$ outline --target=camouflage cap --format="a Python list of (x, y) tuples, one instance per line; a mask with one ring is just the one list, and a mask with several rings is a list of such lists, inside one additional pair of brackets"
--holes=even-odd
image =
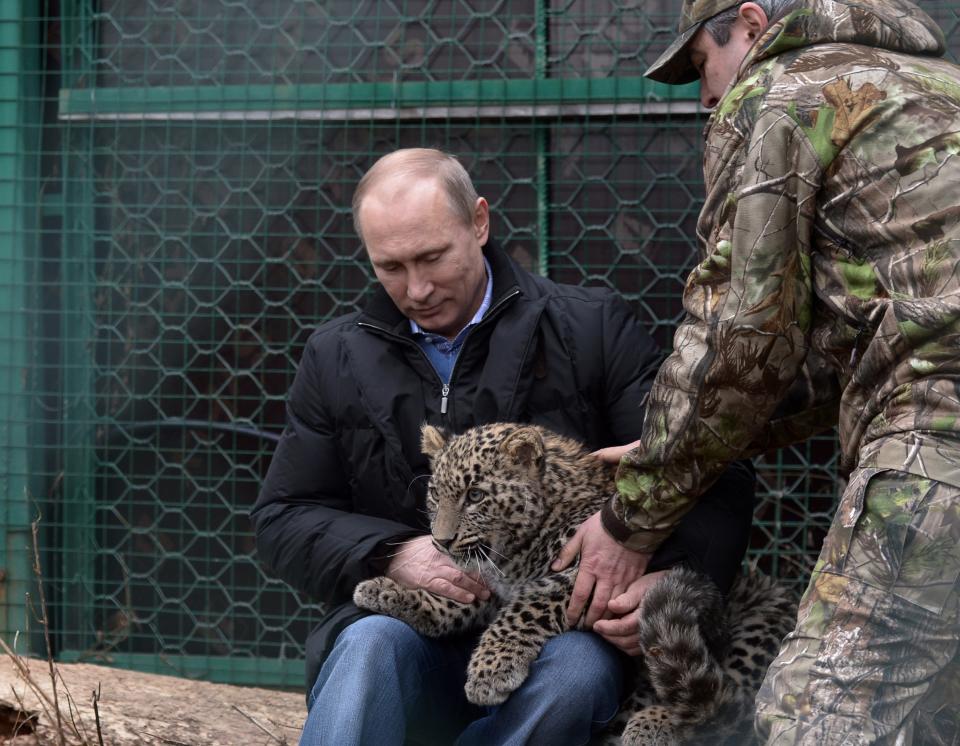
[(703, 22), (723, 11), (741, 4), (746, 0), (684, 0), (678, 30), (679, 35), (667, 49), (647, 70), (643, 75), (654, 80), (670, 84), (679, 84), (688, 83), (698, 79), (699, 75), (691, 64), (687, 48)]

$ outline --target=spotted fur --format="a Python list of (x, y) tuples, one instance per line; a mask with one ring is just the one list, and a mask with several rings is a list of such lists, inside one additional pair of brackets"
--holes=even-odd
[[(440, 636), (478, 627), (486, 627), (470, 660), (465, 691), (469, 701), (482, 705), (498, 705), (522, 684), (546, 640), (569, 629), (564, 615), (577, 569), (556, 573), (548, 567), (581, 522), (598, 510), (615, 489), (612, 469), (587, 453), (580, 444), (538, 427), (498, 423), (474, 428), (454, 438), (429, 425), (422, 429), (422, 447), (433, 467), (427, 498), (434, 544), (465, 569), (479, 572), (493, 592), (489, 601), (463, 604), (420, 590), (408, 589), (383, 576), (357, 585), (353, 598), (358, 606), (402, 619), (426, 636)], [(756, 576), (738, 581), (725, 602), (711, 580), (682, 568), (670, 572), (647, 593), (641, 612), (640, 639), (644, 655), (637, 658), (637, 686), (624, 704), (615, 727), (626, 744), (679, 744), (707, 738), (703, 743), (749, 737), (754, 695), (795, 614), (792, 598), (772, 580)]]

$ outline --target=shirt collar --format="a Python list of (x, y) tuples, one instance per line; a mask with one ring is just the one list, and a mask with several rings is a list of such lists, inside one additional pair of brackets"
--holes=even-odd
[[(462, 329), (458, 333), (455, 338), (460, 336), (465, 329), (480, 322), (485, 314), (489, 309), (492, 300), (493, 284), (492, 271), (489, 263), (485, 256), (483, 259), (485, 267), (487, 281), (484, 295), (480, 306), (475, 314), (468, 324)], [(431, 333), (423, 329), (412, 319), (408, 319), (411, 331), (415, 335), (427, 335), (436, 336)]]

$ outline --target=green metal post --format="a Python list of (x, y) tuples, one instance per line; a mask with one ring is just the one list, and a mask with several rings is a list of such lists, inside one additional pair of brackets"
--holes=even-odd
[[(87, 646), (93, 638), (93, 589), (89, 586), (95, 577), (93, 557), (95, 504), (96, 497), (94, 488), (95, 458), (93, 442), (96, 417), (92, 352), (94, 273), (92, 263), (95, 224), (92, 168), (94, 163), (93, 132), (88, 126), (72, 130), (68, 126), (64, 133), (63, 174), (64, 221), (61, 254), (66, 275), (62, 278), (63, 312), (61, 316), (62, 362), (64, 369), (62, 398), (63, 404), (64, 471), (63, 490), (63, 550), (60, 571), (62, 581), (63, 629), (59, 640), (61, 648), (77, 644)], [(78, 61), (71, 71), (75, 79), (92, 88), (95, 79), (91, 62), (96, 54), (96, 23), (91, 14), (91, 4), (85, 0), (73, 0), (74, 25), (72, 36), (64, 38), (64, 55), (71, 53)]]
[(7, 640), (27, 627), (26, 594), (31, 584), (30, 546), (32, 429), (30, 384), (32, 379), (31, 364), (36, 341), (31, 339), (30, 288), (36, 235), (35, 214), (37, 199), (35, 164), (29, 156), (38, 152), (37, 139), (38, 107), (36, 61), (29, 56), (37, 52), (36, 4), (28, 0), (9, 0), (0, 4), (0, 332), (5, 353), (0, 364), (0, 482), (0, 536), (0, 635)]
[[(60, 648), (89, 644), (92, 627), (93, 536), (94, 526), (94, 457), (93, 442), (95, 415), (91, 346), (93, 325), (91, 304), (94, 280), (91, 262), (95, 226), (91, 168), (93, 156), (89, 127), (83, 126), (72, 129), (68, 126), (63, 129), (62, 179), (61, 186), (63, 225), (61, 244), (61, 362), (63, 374), (61, 391), (63, 468), (60, 520), (64, 529), (58, 555), (59, 602), (62, 633), (58, 639)], [(93, 86), (91, 63), (95, 53), (95, 25), (86, 0), (74, 0), (63, 4), (65, 22), (62, 41), (62, 57), (72, 63), (64, 66), (64, 86)]]

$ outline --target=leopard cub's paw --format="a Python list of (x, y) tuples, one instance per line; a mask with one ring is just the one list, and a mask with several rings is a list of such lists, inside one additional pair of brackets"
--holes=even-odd
[(403, 589), (389, 578), (382, 576), (359, 582), (354, 590), (353, 601), (358, 607), (372, 611), (387, 614), (396, 609)]
[(690, 733), (676, 727), (678, 721), (676, 715), (667, 707), (660, 705), (654, 705), (642, 709), (632, 715), (623, 732), (620, 740), (621, 746), (671, 746), (685, 743)]
[(528, 675), (528, 665), (524, 665), (519, 661), (510, 661), (508, 656), (498, 660), (494, 659), (483, 663), (473, 660), (468, 668), (468, 677), (465, 686), (465, 691), (468, 701), (481, 706), (491, 706), (501, 704), (509, 697), (511, 693), (520, 687)]
[(489, 671), (472, 672), (466, 682), (464, 689), (468, 701), (479, 706), (492, 706), (502, 704), (512, 692), (512, 689), (503, 688), (502, 683)]

